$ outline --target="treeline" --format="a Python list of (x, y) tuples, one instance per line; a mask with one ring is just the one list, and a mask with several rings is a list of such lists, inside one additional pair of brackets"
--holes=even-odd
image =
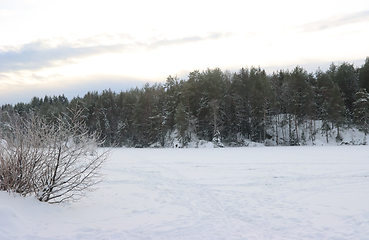
[[(47, 96), (43, 98), (34, 97), (30, 103), (23, 103), (2, 106), (2, 123), (6, 122), (6, 114), (10, 113), (24, 116), (35, 114), (53, 122), (56, 116), (68, 112), (67, 109), (83, 108), (84, 112), (82, 116), (90, 131), (100, 131), (105, 139), (107, 145), (116, 144), (122, 146), (148, 146), (155, 143), (164, 146), (169, 135), (174, 133), (181, 144), (186, 145), (191, 138), (191, 134), (195, 134), (200, 139), (210, 141), (217, 139), (225, 143), (237, 143), (240, 138), (247, 138), (257, 142), (263, 142), (267, 139), (271, 139), (280, 145), (298, 145), (307, 138), (311, 140), (319, 133), (328, 135), (332, 129), (337, 129), (336, 139), (340, 140), (340, 129), (348, 127), (356, 127), (365, 133), (369, 132), (369, 56), (361, 67), (356, 67), (351, 63), (332, 64), (326, 72), (319, 69), (313, 74), (298, 66), (291, 70), (281, 70), (269, 75), (262, 69), (253, 67), (240, 69), (237, 73), (224, 72), (217, 68), (190, 72), (187, 80), (169, 76), (164, 84), (154, 84), (117, 93), (109, 89), (102, 92), (89, 92), (82, 97), (76, 97), (69, 101), (64, 95), (51, 97)], [(299, 125), (309, 130), (308, 135), (301, 134), (298, 130)], [(318, 129), (314, 123), (320, 119), (324, 125)]]

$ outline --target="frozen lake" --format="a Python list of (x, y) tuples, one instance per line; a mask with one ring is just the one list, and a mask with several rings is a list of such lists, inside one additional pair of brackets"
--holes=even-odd
[(42, 203), (33, 198), (14, 197), (4, 192), (0, 192), (0, 239), (248, 239), (369, 239), (369, 146), (342, 146), (338, 147), (273, 147), (206, 149), (114, 149), (112, 156), (105, 166), (106, 181), (98, 185), (99, 189), (77, 202), (54, 205)]

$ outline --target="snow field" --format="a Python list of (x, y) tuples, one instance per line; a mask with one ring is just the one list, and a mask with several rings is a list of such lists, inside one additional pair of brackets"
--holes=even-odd
[(114, 149), (112, 157), (103, 169), (107, 179), (99, 185), (99, 189), (77, 202), (53, 205), (38, 202), (35, 198), (23, 198), (0, 191), (0, 239), (369, 239), (369, 146), (364, 146), (325, 147), (288, 147), (175, 149)]

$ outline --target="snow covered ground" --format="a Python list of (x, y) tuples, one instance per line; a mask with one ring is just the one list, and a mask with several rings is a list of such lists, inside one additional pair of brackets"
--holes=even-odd
[(369, 239), (369, 146), (335, 146), (316, 147), (286, 147), (175, 149), (115, 149), (111, 158), (104, 168), (107, 180), (100, 184), (98, 190), (77, 202), (58, 205), (51, 205), (39, 202), (34, 198), (15, 197), (5, 192), (0, 192), (0, 239), (356, 239)]

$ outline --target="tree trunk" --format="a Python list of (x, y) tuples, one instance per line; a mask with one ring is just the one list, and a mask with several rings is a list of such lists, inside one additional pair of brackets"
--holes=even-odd
[(299, 137), (297, 125), (297, 121), (296, 114), (294, 118), (295, 128), (296, 136), (297, 144), (299, 144)]

